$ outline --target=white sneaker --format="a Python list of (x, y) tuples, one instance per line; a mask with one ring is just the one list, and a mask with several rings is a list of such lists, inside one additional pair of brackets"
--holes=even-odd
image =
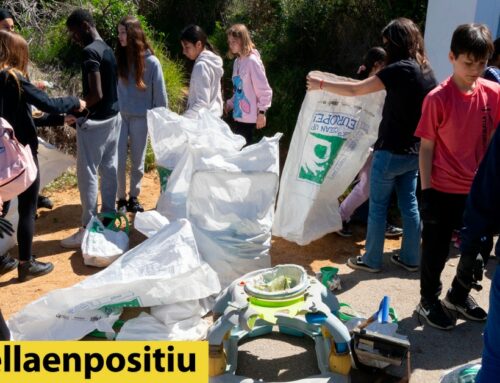
[(61, 240), (60, 244), (63, 248), (74, 249), (80, 248), (82, 243), (85, 230), (82, 226), (79, 230), (70, 236), (62, 240)]

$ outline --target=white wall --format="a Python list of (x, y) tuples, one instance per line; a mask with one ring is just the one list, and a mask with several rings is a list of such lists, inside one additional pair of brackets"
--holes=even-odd
[(451, 41), (451, 37), (456, 27), (461, 24), (474, 22), (487, 24), (492, 32), (494, 39), (499, 31), (500, 7), (500, 0), (429, 0), (428, 4), (426, 21), (425, 36), (425, 43), (430, 62), (438, 81), (442, 81), (452, 73), (452, 67), (448, 60), (448, 55)]

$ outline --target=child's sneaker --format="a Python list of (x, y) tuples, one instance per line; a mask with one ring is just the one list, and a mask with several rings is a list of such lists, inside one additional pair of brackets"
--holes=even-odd
[(362, 256), (357, 256), (348, 259), (347, 264), (350, 267), (354, 269), (358, 269), (363, 270), (368, 272), (377, 273), (381, 271), (380, 269), (375, 268), (371, 267), (362, 261)]
[(402, 235), (403, 233), (403, 232), (402, 228), (389, 224), (387, 224), (386, 227), (385, 233), (385, 237), (397, 237)]
[(18, 281), (21, 282), (27, 281), (37, 277), (45, 275), (51, 272), (55, 268), (51, 262), (46, 263), (37, 261), (34, 258), (29, 261), (18, 264)]
[(418, 271), (419, 267), (418, 265), (409, 265), (401, 261), (399, 255), (392, 255), (391, 258), (391, 262), (407, 270), (408, 271), (413, 272)]
[(466, 318), (470, 320), (477, 321), (485, 321), (487, 318), (487, 314), (485, 310), (481, 308), (473, 298), (469, 294), (463, 303), (454, 302), (449, 291), (443, 301), (444, 306), (451, 310), (455, 311), (461, 314)]
[(138, 198), (136, 197), (130, 197), (127, 204), (127, 211), (130, 212), (135, 213), (140, 212), (144, 212), (144, 208), (143, 207), (138, 200)]
[(343, 237), (351, 237), (353, 234), (347, 221), (343, 221), (342, 224), (342, 229), (336, 232), (339, 235)]
[(64, 248), (72, 249), (76, 249), (81, 248), (81, 245), (83, 241), (83, 237), (85, 232), (85, 228), (82, 227), (76, 232), (70, 236), (62, 240), (61, 239), (60, 245)]
[(449, 330), (454, 327), (454, 323), (450, 316), (445, 312), (440, 300), (432, 304), (428, 304), (425, 302), (421, 301), (417, 306), (415, 310), (416, 313), (424, 318), (430, 326), (440, 329), (445, 330)]
[(119, 199), (116, 203), (117, 207), (116, 208), (117, 212), (124, 214), (127, 212), (127, 200), (125, 199)]

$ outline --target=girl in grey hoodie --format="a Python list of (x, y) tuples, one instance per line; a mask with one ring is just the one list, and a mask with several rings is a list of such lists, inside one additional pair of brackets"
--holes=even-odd
[(181, 42), (183, 49), (183, 54), (190, 60), (195, 61), (191, 76), (189, 90), (187, 108), (184, 114), (185, 117), (197, 119), (200, 109), (205, 108), (218, 117), (222, 116), (223, 110), (223, 104), (221, 92), (221, 80), (223, 73), (223, 63), (221, 57), (214, 53), (205, 33), (198, 25), (190, 25), (181, 32)]
[[(147, 141), (147, 110), (157, 107), (167, 107), (168, 102), (161, 64), (147, 41), (139, 20), (131, 16), (126, 16), (118, 23), (118, 37), (119, 43), (116, 50), (119, 77), (118, 84), (118, 98), (122, 122), (118, 146), (118, 192), (117, 210), (126, 210), (130, 212), (140, 212), (145, 211), (138, 200), (144, 171), (144, 163)], [(129, 140), (130, 140), (131, 166), (129, 197), (126, 201), (126, 164)]]

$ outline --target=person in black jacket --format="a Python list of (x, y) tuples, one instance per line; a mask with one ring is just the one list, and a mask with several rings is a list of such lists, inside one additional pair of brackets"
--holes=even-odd
[[(487, 261), (482, 254), (489, 254), (493, 245), (484, 239), (500, 232), (500, 125), (496, 130), (485, 155), (474, 178), (467, 200), (463, 219), (464, 227), (461, 232), (461, 255), (455, 278), (452, 285), (452, 293), (467, 297), (472, 288), (478, 288), (478, 284), (482, 279), (484, 265)], [(500, 342), (500, 270), (497, 266), (491, 284), (489, 310), (484, 338), (482, 368), (476, 378), (476, 383), (497, 382), (500, 374), (500, 350), (498, 346)]]
[[(28, 59), (28, 46), (26, 41), (17, 33), (0, 30), (0, 115), (11, 124), (20, 143), (30, 147), (37, 167), (38, 163), (37, 155), (38, 141), (35, 125), (32, 118), (31, 105), (47, 113), (65, 113), (84, 110), (86, 103), (76, 97), (49, 98), (45, 93), (29, 82), (27, 73)], [(29, 188), (18, 196), (19, 223), (17, 233), (19, 253), (19, 264), (13, 263), (18, 269), (18, 280), (22, 282), (49, 273), (54, 269), (52, 263), (45, 263), (35, 260), (32, 254), (32, 245), (34, 233), (34, 224), (40, 180), (38, 173), (37, 179)]]

